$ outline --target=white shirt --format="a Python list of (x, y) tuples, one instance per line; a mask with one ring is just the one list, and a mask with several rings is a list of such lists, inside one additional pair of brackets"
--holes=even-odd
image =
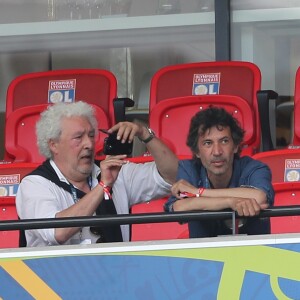
[[(141, 164), (128, 163), (122, 167), (116, 181), (113, 186), (113, 191), (112, 195), (117, 214), (128, 214), (131, 206), (140, 202), (146, 202), (152, 199), (164, 197), (170, 193), (171, 185), (162, 179), (158, 171), (155, 162), (149, 162)], [(71, 194), (47, 179), (41, 176), (35, 175), (31, 175), (25, 177), (20, 184), (16, 198), (17, 213), (21, 219), (50, 218), (54, 218), (57, 213), (69, 207), (74, 204), (74, 200)], [(59, 245), (55, 239), (54, 234), (54, 228), (49, 229), (44, 229), (26, 230), (25, 233), (28, 247), (54, 245)], [(81, 241), (95, 243), (99, 236), (95, 235), (90, 232), (89, 227), (83, 227), (80, 239), (80, 233), (76, 234), (64, 244), (79, 244)], [(97, 177), (100, 172), (99, 166), (94, 165), (92, 176), (92, 188), (98, 185)], [(129, 241), (129, 225), (121, 225), (123, 241)], [(68, 182), (52, 160), (50, 162), (61, 181)]]

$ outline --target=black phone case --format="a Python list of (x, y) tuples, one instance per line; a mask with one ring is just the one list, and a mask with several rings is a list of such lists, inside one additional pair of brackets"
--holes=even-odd
[(104, 151), (103, 151), (105, 155), (116, 155), (123, 154), (130, 155), (132, 154), (133, 144), (126, 141), (125, 143), (121, 143), (121, 141), (119, 140), (117, 140), (117, 134), (115, 133), (111, 134), (109, 134), (104, 140)]

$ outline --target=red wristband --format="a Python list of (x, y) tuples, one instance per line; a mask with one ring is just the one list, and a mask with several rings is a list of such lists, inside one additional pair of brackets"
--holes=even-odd
[(198, 194), (195, 196), (200, 197), (201, 197), (201, 196), (203, 193), (205, 189), (205, 188), (202, 187), (198, 189)]
[(105, 200), (112, 199), (111, 191), (111, 187), (106, 185), (105, 185), (103, 181), (99, 181), (99, 185), (103, 188), (104, 196)]

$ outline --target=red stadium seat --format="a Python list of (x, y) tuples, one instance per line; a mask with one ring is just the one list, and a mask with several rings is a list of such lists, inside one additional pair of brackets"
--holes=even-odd
[(67, 70), (57, 70), (31, 73), (22, 75), (15, 78), (10, 84), (7, 91), (6, 108), (6, 120), (12, 112), (23, 107), (44, 104), (59, 102), (72, 102), (81, 100), (94, 105), (101, 107), (112, 123), (114, 123), (114, 118), (113, 99), (117, 97), (117, 82), (115, 76), (110, 72), (106, 70), (94, 69), (71, 69)]
[[(0, 220), (18, 220), (18, 216), (16, 210), (15, 201), (15, 197), (19, 185), (24, 176), (28, 174), (36, 168), (40, 164), (32, 163), (10, 163), (6, 164), (0, 164)], [(19, 247), (19, 231), (18, 230), (14, 231), (0, 231), (0, 248), (12, 248)]]
[[(272, 181), (275, 193), (274, 206), (276, 207), (281, 206), (300, 205), (300, 149), (282, 149), (263, 152), (253, 155), (253, 158), (263, 162), (268, 165), (272, 173)], [(300, 216), (287, 216), (283, 217), (270, 217), (271, 227), (271, 233), (289, 233), (300, 232)]]
[[(283, 206), (296, 205), (300, 206), (300, 182), (283, 182), (281, 183), (275, 183), (273, 184), (275, 192), (275, 196), (274, 205), (276, 207)], [(300, 233), (300, 216), (287, 216), (283, 217), (270, 217), (271, 227), (271, 234), (284, 233)]]
[[(154, 223), (136, 224), (132, 224), (131, 231), (131, 241), (159, 240), (170, 239), (179, 239), (188, 238), (189, 236), (188, 228), (187, 224), (181, 225), (177, 222), (168, 222), (166, 223)], [(137, 214), (162, 212), (164, 211), (163, 207), (168, 198), (169, 197), (154, 200), (147, 202), (136, 204), (131, 207), (131, 214)], [(129, 161), (136, 163), (144, 163), (153, 161), (153, 156), (141, 156), (139, 157), (135, 157), (129, 158)]]
[(252, 154), (252, 147), (255, 147), (256, 141), (256, 133), (252, 125), (255, 121), (255, 116), (249, 104), (243, 99), (236, 96), (220, 95), (209, 95), (207, 96), (189, 96), (173, 98), (162, 101), (153, 107), (150, 116), (149, 123), (151, 127), (162, 140), (179, 156), (191, 155), (190, 149), (186, 146), (186, 140), (189, 128), (191, 118), (195, 115), (195, 113), (208, 107), (212, 104), (219, 107), (222, 107), (232, 114), (240, 123), (241, 127), (245, 129), (244, 148), (244, 154)]
[[(8, 158), (9, 157), (15, 162), (33, 162), (40, 163), (46, 159), (40, 154), (38, 150), (36, 138), (35, 125), (40, 116), (40, 113), (44, 111), (48, 106), (50, 104), (39, 104), (41, 105), (26, 106), (13, 111), (6, 120), (5, 135), (5, 147)], [(110, 124), (106, 114), (99, 106), (92, 105), (95, 110), (96, 117), (98, 121), (100, 128), (108, 128)], [(99, 132), (99, 137), (96, 143), (96, 152), (101, 158), (104, 142), (105, 134)]]
[[(165, 223), (157, 223), (135, 224), (132, 225), (131, 236), (131, 241), (163, 240), (174, 239), (182, 239), (189, 238), (189, 234), (188, 227), (187, 223), (181, 225), (177, 222), (167, 222)], [(163, 198), (144, 203), (134, 205), (131, 209), (132, 214), (152, 213), (159, 212), (163, 212), (163, 206), (167, 199), (168, 198)]]
[(268, 165), (271, 170), (272, 174), (272, 182), (275, 183), (287, 181), (300, 181), (300, 149), (280, 149), (278, 150), (268, 151), (255, 154), (253, 158), (261, 161)]
[[(115, 76), (110, 72), (106, 70), (94, 69), (70, 69), (68, 70), (59, 70), (31, 73), (22, 75), (15, 78), (10, 84), (7, 91), (6, 106), (6, 122), (16, 118), (15, 116), (11, 118), (11, 115), (20, 109), (23, 109), (37, 105), (44, 105), (59, 102), (73, 102), (81, 100), (100, 108), (106, 117), (102, 120), (98, 120), (106, 128), (110, 127), (119, 121), (123, 120), (125, 115), (125, 107), (133, 106), (133, 101), (126, 98), (117, 98), (117, 82)], [(12, 161), (16, 158), (9, 153), (5, 149), (4, 160), (8, 161)], [(5, 141), (10, 138), (6, 134)], [(17, 114), (24, 114), (24, 110)], [(6, 130), (9, 133), (11, 129)]]
[[(246, 125), (245, 129), (253, 131), (249, 146), (253, 153), (260, 151), (261, 145), (261, 137), (263, 134), (263, 142), (264, 150), (272, 149), (269, 119), (267, 115), (262, 121), (266, 122), (261, 126), (260, 110), (268, 112), (268, 101), (259, 101), (263, 104), (260, 107), (256, 96), (261, 87), (261, 74), (259, 68), (252, 63), (248, 62), (227, 61), (223, 62), (204, 62), (183, 64), (168, 66), (161, 69), (154, 75), (151, 81), (150, 92), (150, 101), (149, 108), (150, 126), (154, 128), (152, 114), (156, 106), (167, 99), (173, 99), (180, 97), (183, 102), (191, 96), (196, 96), (203, 97), (206, 95), (229, 95), (238, 97), (246, 102), (252, 110), (253, 122)], [(176, 143), (185, 144), (186, 135), (186, 131), (182, 131), (188, 126), (178, 126), (176, 121), (173, 129), (177, 134)], [(188, 124), (190, 120), (190, 114), (186, 116), (183, 104), (180, 119), (185, 119)], [(263, 100), (269, 95), (266, 93), (260, 93)], [(210, 104), (214, 104), (212, 100)], [(195, 109), (194, 113), (198, 112)]]
[[(0, 196), (0, 221), (13, 220), (18, 220), (18, 217), (16, 209), (15, 201), (15, 197), (13, 196)], [(18, 248), (19, 246), (19, 237), (20, 235), (19, 230), (15, 230), (11, 231), (0, 231), (0, 248)]]

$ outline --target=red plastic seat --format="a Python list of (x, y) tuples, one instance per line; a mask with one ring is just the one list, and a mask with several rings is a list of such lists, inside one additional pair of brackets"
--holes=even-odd
[[(24, 176), (28, 174), (36, 168), (40, 164), (32, 163), (10, 163), (6, 164), (0, 164), (0, 220), (18, 220), (18, 216), (16, 210), (15, 201), (15, 197), (19, 185)], [(19, 233), (18, 229), (13, 231), (0, 231), (0, 248), (12, 248), (19, 247)]]
[[(132, 225), (131, 236), (131, 241), (161, 240), (176, 239), (182, 239), (189, 238), (189, 234), (188, 227), (187, 223), (182, 225), (177, 222), (167, 222), (165, 223), (157, 223), (135, 224)], [(167, 199), (166, 197), (161, 199), (153, 200), (149, 202), (134, 205), (131, 209), (132, 214), (152, 213), (159, 212), (163, 212), (163, 206)]]
[[(16, 209), (15, 201), (15, 197), (13, 196), (0, 196), (0, 221), (13, 220), (18, 220), (18, 217)], [(11, 231), (0, 231), (0, 248), (18, 248), (19, 246), (19, 234), (20, 236), (19, 230), (15, 230)]]
[(94, 105), (101, 107), (110, 120), (114, 123), (114, 118), (113, 99), (117, 97), (117, 82), (115, 77), (110, 71), (98, 69), (70, 69), (66, 70), (58, 70), (30, 73), (18, 76), (11, 82), (7, 90), (6, 109), (6, 119), (14, 111), (23, 107), (41, 104), (45, 104), (59, 102), (72, 102), (81, 100)]
[(281, 150), (276, 150), (263, 152), (253, 155), (253, 158), (261, 161), (268, 165), (271, 170), (272, 174), (272, 182), (275, 183), (287, 181), (300, 181), (300, 149), (279, 149)]
[(12, 196), (12, 197), (16, 196), (17, 191), (20, 183), (24, 176), (25, 176), (30, 173), (41, 164), (37, 163), (1, 163), (0, 166), (0, 196)]
[(167, 99), (154, 106), (151, 112), (149, 122), (151, 127), (162, 140), (179, 156), (191, 155), (190, 149), (186, 146), (186, 140), (188, 133), (191, 118), (199, 111), (205, 109), (211, 105), (222, 107), (232, 114), (240, 123), (241, 127), (245, 129), (244, 148), (243, 152), (246, 154), (252, 154), (252, 148), (256, 141), (256, 133), (252, 124), (254, 123), (255, 117), (250, 105), (244, 100), (236, 96), (220, 95), (209, 95), (207, 96), (189, 96)]
[[(106, 118), (98, 121), (103, 122), (107, 122), (106, 129), (116, 123), (115, 117), (114, 100), (117, 96), (117, 82), (115, 76), (110, 72), (106, 70), (94, 69), (72, 69), (68, 70), (58, 70), (42, 72), (38, 72), (26, 74), (16, 77), (10, 84), (7, 91), (6, 106), (6, 122), (15, 122), (11, 120), (17, 118), (10, 116), (19, 109), (23, 109), (37, 105), (44, 105), (59, 102), (72, 102), (81, 100), (100, 108), (104, 114)], [(11, 161), (16, 158), (5, 150), (4, 160)], [(9, 134), (12, 129), (7, 128), (5, 138), (5, 147), (7, 142), (11, 139)], [(23, 110), (17, 115), (24, 114)], [(8, 143), (11, 144), (16, 143), (13, 141)]]
[[(8, 156), (12, 158), (14, 162), (33, 162), (40, 163), (46, 159), (38, 151), (35, 128), (36, 123), (40, 117), (40, 113), (44, 111), (48, 106), (50, 104), (41, 104), (39, 105), (27, 106), (16, 110), (11, 113), (6, 121), (5, 134), (5, 146)], [(99, 106), (92, 105), (95, 110), (95, 114), (99, 124), (100, 128), (109, 128), (109, 121), (104, 111)], [(99, 132), (99, 137), (96, 143), (96, 151), (101, 157), (104, 142), (105, 134)]]
[[(238, 97), (246, 102), (251, 109), (252, 123), (247, 123), (245, 129), (252, 131), (251, 138), (248, 142), (248, 147), (252, 148), (252, 153), (260, 151), (261, 145), (261, 124), (257, 94), (261, 87), (261, 74), (259, 69), (255, 64), (248, 62), (227, 61), (223, 62), (204, 62), (183, 64), (168, 66), (161, 69), (154, 75), (151, 81), (150, 92), (149, 117), (151, 127), (158, 127), (157, 122), (162, 120), (156, 120), (151, 116), (155, 110), (156, 106), (169, 99), (174, 99), (180, 97), (183, 102), (179, 121), (181, 125), (184, 118), (188, 124), (190, 120), (190, 115), (186, 115), (184, 104), (186, 99), (188, 99), (192, 96), (204, 97), (206, 95), (229, 95)], [(173, 144), (185, 144), (186, 136), (186, 126), (183, 127), (178, 125), (177, 121), (173, 118), (173, 135), (176, 131), (176, 140), (173, 138)], [(270, 136), (266, 126), (263, 134)], [(167, 136), (167, 131), (163, 136)], [(176, 153), (180, 155), (185, 153)]]
[[(283, 206), (296, 205), (300, 205), (300, 182), (283, 182), (281, 183), (273, 183), (275, 193), (274, 207)], [(284, 233), (300, 233), (300, 216), (287, 216), (283, 217), (270, 217), (271, 227), (271, 234)]]
[[(170, 222), (164, 223), (154, 223), (136, 224), (132, 224), (131, 231), (131, 241), (159, 240), (170, 239), (178, 239), (189, 238), (188, 226), (185, 224), (181, 225), (177, 222)], [(147, 202), (136, 204), (131, 207), (131, 214), (143, 214), (159, 212), (164, 212), (163, 205), (167, 201), (168, 197), (164, 198), (158, 199)], [(153, 156), (140, 156), (136, 157), (129, 158), (129, 161), (136, 163), (145, 163), (153, 161)]]

